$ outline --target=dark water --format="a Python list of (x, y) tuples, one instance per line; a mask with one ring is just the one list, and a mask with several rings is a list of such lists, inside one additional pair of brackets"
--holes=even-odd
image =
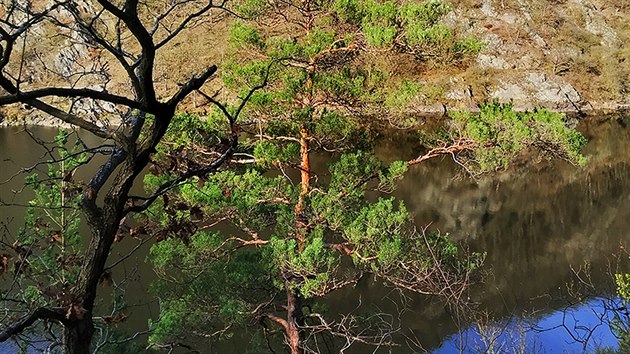
[[(580, 169), (562, 162), (531, 161), (499, 176), (471, 178), (449, 159), (435, 160), (413, 168), (394, 194), (403, 199), (419, 225), (439, 230), (466, 244), (472, 249), (487, 251), (486, 266), (490, 273), (486, 280), (471, 291), (470, 296), (502, 332), (492, 343), (517, 342), (516, 337), (523, 339), (528, 352), (569, 353), (604, 345), (614, 345), (615, 341), (607, 326), (597, 326), (597, 316), (592, 316), (601, 298), (590, 298), (589, 306), (568, 306), (575, 300), (571, 295), (582, 290), (605, 295), (613, 290), (610, 268), (627, 259), (624, 249), (630, 239), (630, 130), (625, 128), (624, 117), (591, 120), (582, 122), (580, 128), (590, 140), (585, 152), (589, 158), (588, 166)], [(453, 321), (453, 314), (438, 303), (421, 297), (411, 297), (407, 303), (409, 309), (403, 317), (405, 334), (414, 334), (425, 349), (440, 353), (463, 352), (476, 353), (484, 345), (479, 327)], [(125, 329), (142, 330), (148, 318), (157, 316), (158, 307), (145, 294), (153, 274), (140, 257), (127, 263), (119, 276), (131, 279), (127, 294), (132, 308)], [(24, 133), (15, 128), (0, 129), (0, 182), (9, 179), (20, 167), (29, 166), (42, 157), (43, 151)], [(375, 303), (387, 309), (392, 295), (388, 290), (366, 284), (357, 289), (337, 293), (330, 303), (340, 309), (355, 308), (360, 293), (362, 303)], [(416, 146), (412, 139), (396, 134), (383, 139), (377, 153), (387, 160), (414, 157)], [(26, 203), (29, 194), (15, 196), (12, 191), (20, 188), (23, 178), (18, 177), (0, 187), (0, 198), (6, 202)], [(0, 221), (14, 230), (20, 226), (24, 207), (0, 207)], [(579, 340), (579, 327), (598, 327), (586, 348)], [(133, 243), (123, 243), (114, 250), (113, 258), (123, 256)], [(51, 140), (54, 130), (38, 128), (33, 131), (39, 137)], [(594, 288), (579, 287), (578, 274), (586, 278), (585, 268)], [(239, 352), (239, 344), (230, 344), (221, 352)], [(410, 348), (392, 348), (395, 353), (410, 353)], [(567, 314), (580, 325), (568, 325)], [(487, 336), (493, 326), (487, 326), (484, 332)], [(510, 352), (504, 348), (495, 352)]]

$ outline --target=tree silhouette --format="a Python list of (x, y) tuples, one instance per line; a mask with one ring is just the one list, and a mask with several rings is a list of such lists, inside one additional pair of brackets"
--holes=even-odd
[[(196, 90), (200, 89), (217, 71), (217, 66), (207, 63), (202, 71), (192, 74), (172, 92), (158, 94), (154, 74), (161, 61), (160, 53), (185, 32), (230, 10), (226, 1), (174, 1), (162, 3), (142, 2), (136, 0), (116, 1), (101, 0), (84, 2), (66, 1), (13, 1), (2, 2), (0, 10), (0, 86), (5, 92), (0, 99), (2, 105), (21, 104), (21, 114), (32, 108), (105, 140), (102, 145), (83, 150), (83, 163), (95, 156), (104, 156), (105, 160), (87, 182), (77, 185), (78, 205), (90, 231), (89, 240), (75, 255), (76, 277), (67, 277), (63, 296), (46, 295), (46, 289), (35, 289), (31, 294), (37, 301), (12, 301), (15, 290), (2, 293), (2, 300), (12, 309), (4, 317), (0, 326), (0, 341), (6, 341), (38, 323), (60, 325), (63, 329), (63, 350), (67, 353), (89, 353), (95, 328), (93, 320), (99, 285), (111, 265), (107, 263), (116, 237), (127, 215), (147, 209), (158, 195), (180, 181), (170, 181), (156, 188), (153, 194), (145, 197), (129, 195), (131, 188), (146, 167), (174, 117), (178, 105)], [(17, 284), (33, 275), (25, 266), (41, 257), (34, 244), (18, 243), (3, 245), (6, 261), (2, 268), (11, 268)], [(234, 131), (222, 147), (221, 155), (206, 165), (187, 171), (186, 176), (202, 176), (216, 170), (234, 150), (237, 136)], [(52, 48), (60, 53), (53, 63), (46, 60), (43, 43), (57, 43)], [(72, 174), (48, 176), (52, 180), (72, 181)], [(233, 125), (237, 116), (224, 117)], [(63, 257), (58, 257), (57, 262), (68, 261)]]

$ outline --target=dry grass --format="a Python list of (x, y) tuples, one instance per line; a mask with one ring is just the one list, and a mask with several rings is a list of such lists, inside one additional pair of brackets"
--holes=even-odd
[[(611, 1), (597, 0), (589, 1), (595, 6), (588, 15), (585, 5), (581, 5), (578, 0), (495, 0), (489, 1), (498, 17), (488, 17), (475, 8), (474, 3), (481, 4), (481, 0), (475, 2), (470, 1), (458, 2), (456, 7), (474, 21), (472, 31), (483, 38), (490, 34), (495, 35), (502, 39), (503, 44), (498, 50), (488, 50), (485, 54), (495, 55), (516, 66), (503, 70), (482, 70), (474, 66), (466, 67), (460, 74), (473, 89), (477, 99), (481, 99), (502, 81), (518, 82), (519, 78), (530, 71), (543, 72), (551, 76), (561, 76), (563, 80), (574, 86), (585, 100), (603, 102), (617, 100), (627, 101), (629, 97), (630, 65), (630, 49), (625, 45), (630, 39), (630, 24), (627, 20), (630, 15), (630, 3), (626, 0), (615, 0)], [(606, 25), (614, 30), (618, 38), (618, 45), (607, 46), (602, 35), (588, 31), (594, 29), (586, 27), (590, 16), (594, 16), (596, 21), (604, 20)], [(524, 22), (520, 25), (504, 22), (507, 15)], [(547, 45), (543, 47), (533, 39), (533, 35), (539, 35)], [(530, 64), (523, 64), (523, 58), (528, 58)]]
[[(366, 54), (363, 61), (372, 68), (388, 72), (398, 80), (407, 80), (426, 84), (420, 93), (419, 102), (427, 105), (444, 100), (444, 96), (452, 90), (452, 78), (459, 78), (472, 88), (477, 101), (484, 101), (500, 82), (521, 77), (525, 71), (543, 71), (550, 75), (557, 75), (574, 86), (586, 100), (602, 101), (627, 99), (630, 89), (630, 47), (622, 44), (630, 42), (630, 2), (626, 0), (591, 0), (600, 15), (605, 15), (606, 24), (616, 31), (620, 45), (611, 48), (601, 44), (602, 38), (585, 29), (586, 17), (584, 8), (577, 5), (577, 0), (491, 0), (494, 10), (500, 14), (510, 14), (522, 19), (525, 8), (531, 17), (527, 27), (514, 25), (497, 18), (488, 18), (481, 13), (482, 0), (451, 1), (459, 15), (458, 26), (481, 38), (488, 35), (496, 35), (505, 43), (498, 51), (485, 53), (499, 56), (512, 65), (527, 56), (532, 64), (531, 68), (517, 66), (505, 70), (481, 69), (473, 61), (456, 66), (420, 63), (408, 55), (387, 55), (377, 52)], [(229, 22), (223, 21), (204, 23), (184, 32), (168, 46), (159, 51), (154, 75), (159, 97), (168, 97), (178, 89), (178, 84), (212, 64), (221, 64), (228, 50), (227, 39)], [(45, 67), (55, 61), (59, 48), (63, 47), (66, 39), (58, 34), (52, 26), (46, 26), (36, 35), (31, 36), (37, 45), (25, 53), (33, 87), (62, 82), (61, 78)], [(93, 53), (109, 63), (111, 81), (107, 87), (110, 92), (129, 95), (129, 86), (123, 68), (104, 53)], [(204, 110), (202, 98), (193, 94), (181, 109), (196, 111)], [(540, 48), (531, 37), (531, 28), (547, 42), (548, 48)], [(206, 92), (214, 93), (221, 87), (217, 81), (207, 83)], [(276, 34), (289, 31), (270, 22), (268, 30)], [(19, 108), (8, 107), (3, 110), (8, 115), (18, 115)], [(133, 52), (139, 46), (129, 39), (126, 43)], [(95, 59), (88, 56), (83, 64), (87, 65)], [(18, 67), (17, 62), (13, 62), (11, 67)]]

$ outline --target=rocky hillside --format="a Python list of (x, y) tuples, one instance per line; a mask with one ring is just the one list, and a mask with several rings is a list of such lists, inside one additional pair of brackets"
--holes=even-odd
[[(504, 102), (512, 101), (517, 109), (523, 110), (541, 106), (560, 111), (573, 112), (584, 112), (627, 108), (630, 101), (630, 47), (624, 44), (630, 39), (630, 2), (625, 0), (452, 0), (453, 9), (444, 21), (462, 35), (473, 35), (484, 42), (485, 46), (477, 56), (456, 66), (451, 65), (403, 63), (401, 58), (399, 72), (407, 79), (421, 84), (420, 92), (409, 107), (416, 114), (441, 114), (452, 109), (476, 109), (478, 103), (495, 99)], [(75, 86), (80, 79), (81, 85), (95, 88), (104, 87), (111, 92), (123, 92), (128, 89), (128, 83), (119, 81), (123, 69), (116, 65), (111, 65), (104, 53), (83, 44), (80, 38), (70, 38), (50, 33), (48, 28), (41, 26), (27, 38), (35, 44), (24, 56), (30, 77), (23, 79), (38, 86), (62, 81)], [(166, 96), (173, 93), (188, 76), (212, 63), (221, 63), (226, 49), (227, 23), (220, 20), (198, 25), (194, 31), (183, 32), (179, 39), (159, 53), (155, 77), (160, 94)], [(24, 115), (27, 107), (3, 107), (4, 125)], [(87, 113), (102, 110), (113, 110), (113, 107), (96, 107), (90, 102), (76, 102), (74, 108)], [(198, 96), (187, 103), (187, 110), (203, 110), (199, 103), (204, 99)], [(80, 76), (70, 75), (88, 69), (92, 74)]]
[(469, 67), (448, 75), (426, 78), (427, 84), (440, 86), (445, 90), (442, 99), (448, 105), (458, 106), (495, 98), (501, 101), (513, 101), (516, 107), (524, 109), (540, 106), (562, 111), (613, 109), (627, 106), (629, 101), (630, 77), (630, 47), (626, 45), (630, 39), (630, 2), (623, 0), (468, 0), (455, 3), (455, 9), (449, 19), (453, 24), (483, 40), (487, 45)]

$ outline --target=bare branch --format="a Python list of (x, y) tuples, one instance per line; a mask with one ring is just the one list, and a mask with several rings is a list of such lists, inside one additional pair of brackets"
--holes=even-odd
[(204, 7), (197, 11), (187, 16), (179, 25), (176, 29), (169, 33), (166, 37), (156, 44), (156, 49), (158, 49), (165, 45), (178, 35), (182, 30), (184, 30), (191, 21), (205, 14), (210, 10), (214, 8), (219, 8), (223, 7), (224, 2), (220, 5), (215, 5), (213, 0), (210, 0)]
[(89, 98), (109, 102), (126, 106), (130, 108), (143, 109), (139, 102), (127, 98), (122, 96), (111, 94), (105, 91), (100, 91), (84, 88), (73, 88), (50, 87), (24, 92), (18, 92), (11, 95), (0, 97), (0, 105), (4, 105), (21, 102), (27, 102), (32, 100), (51, 96), (75, 98)]
[(194, 77), (181, 87), (179, 91), (166, 103), (170, 106), (175, 106), (181, 102), (184, 97), (185, 97), (195, 90), (199, 90), (208, 79), (217, 71), (217, 65), (212, 65), (203, 73), (199, 77)]
[(67, 321), (64, 314), (64, 310), (59, 308), (51, 309), (42, 307), (21, 318), (17, 321), (7, 326), (7, 328), (0, 333), (0, 342), (4, 342), (14, 336), (19, 334), (39, 320), (54, 320), (62, 323)]

